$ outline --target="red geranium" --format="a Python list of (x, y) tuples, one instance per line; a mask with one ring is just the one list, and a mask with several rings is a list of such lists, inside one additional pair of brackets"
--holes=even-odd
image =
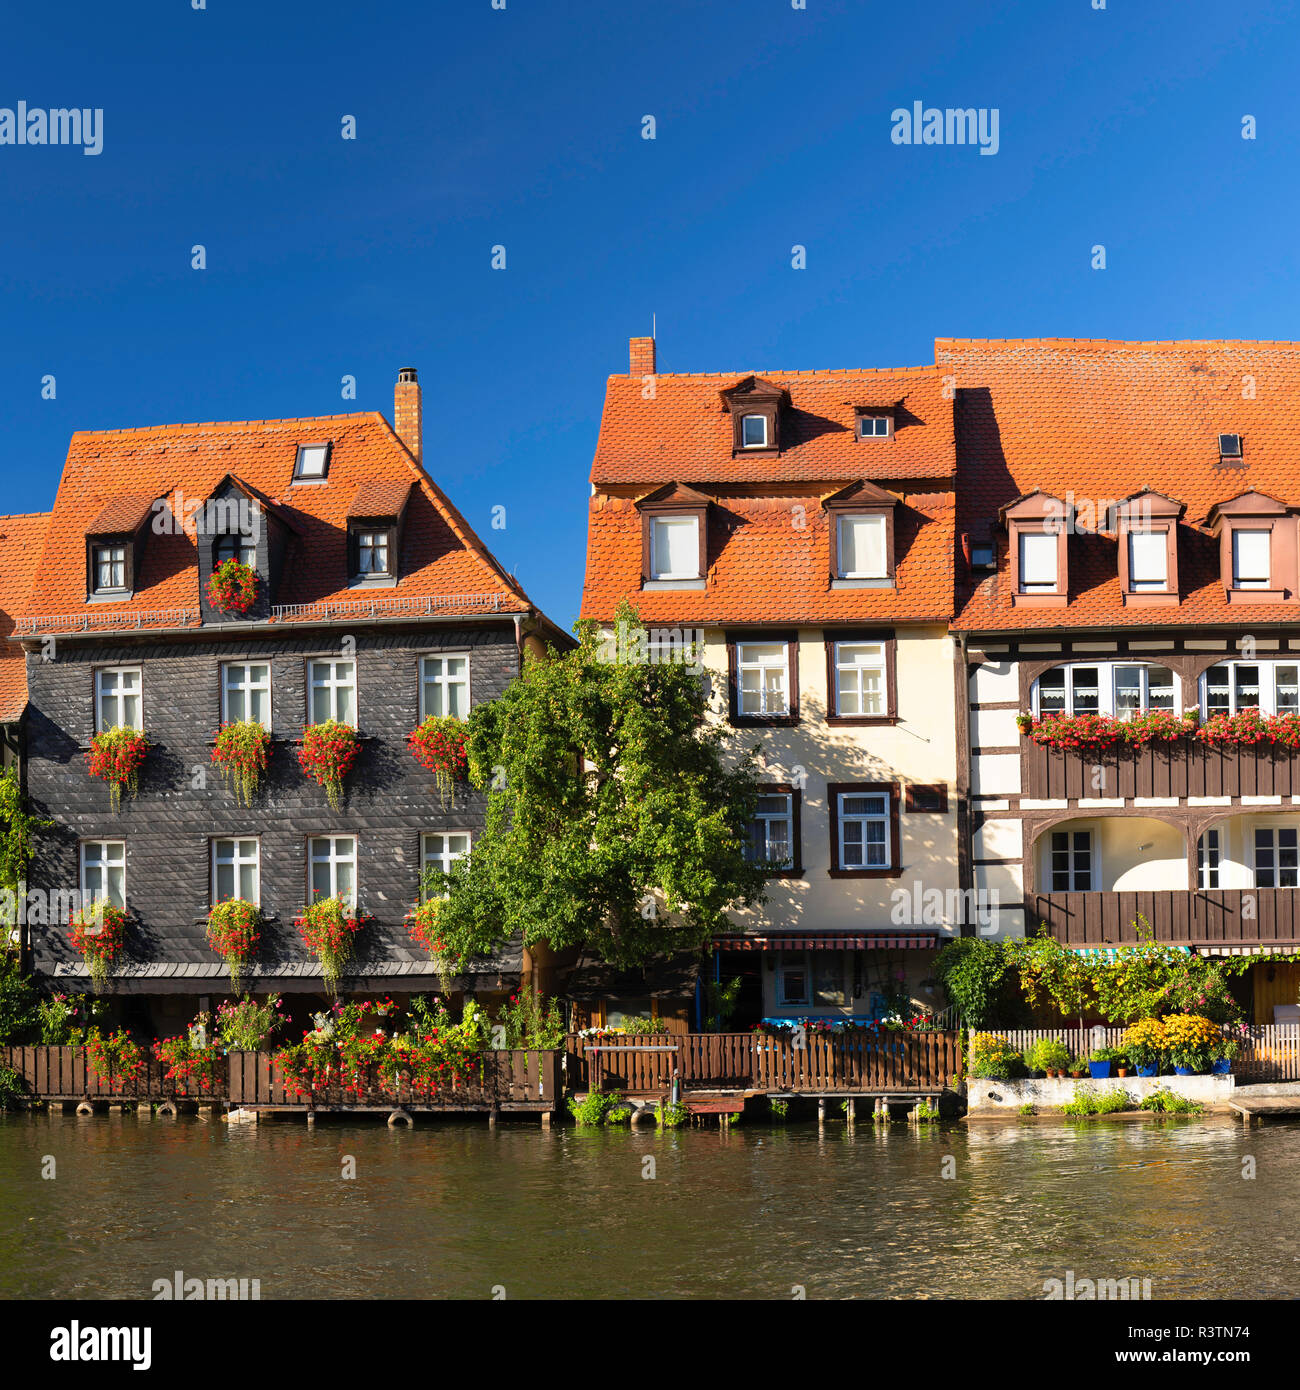
[(116, 811), (120, 808), (122, 793), (124, 786), (133, 798), (137, 794), (139, 771), (144, 763), (149, 744), (145, 733), (123, 726), (117, 726), (93, 735), (87, 755), (88, 771), (93, 776), (109, 782), (111, 807)]
[(444, 809), (449, 803), (454, 804), (454, 783), (466, 778), (468, 767), (466, 744), (467, 725), (462, 720), (449, 716), (442, 717), (430, 715), (407, 736), (408, 745), (414, 757), (425, 767), (434, 773)]
[(236, 559), (232, 558), (224, 561), (216, 568), (209, 580), (206, 592), (208, 604), (216, 610), (227, 613), (246, 614), (252, 606), (256, 597), (257, 580), (255, 570)]
[(298, 752), (298, 759), (304, 771), (325, 788), (330, 807), (336, 811), (340, 808), (343, 781), (355, 761), (359, 751), (356, 728), (331, 719), (321, 723), (304, 727), (301, 746)]

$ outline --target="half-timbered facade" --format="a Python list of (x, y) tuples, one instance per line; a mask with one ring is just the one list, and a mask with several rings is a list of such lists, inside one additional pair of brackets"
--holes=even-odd
[[(30, 595), (14, 636), (26, 654), (27, 782), (32, 811), (56, 823), (40, 842), (29, 886), (40, 893), (106, 897), (128, 914), (127, 952), (109, 984), (129, 1021), (173, 1030), (203, 1002), (230, 991), (227, 969), (205, 939), (208, 907), (231, 896), (253, 901), (262, 912), (261, 949), (245, 973), (246, 988), (294, 992), (303, 1004), (326, 998), (321, 970), (293, 924), (304, 903), (338, 894), (367, 916), (342, 993), (438, 990), (439, 964), (412, 940), (404, 919), (419, 897), (421, 870), (470, 852), (485, 812), (482, 794), (461, 784), (446, 805), (405, 738), (427, 714), (464, 716), (473, 704), (501, 695), (527, 652), (566, 642), (501, 567), (423, 467), (417, 374), (405, 368), (396, 388), (397, 431), (378, 413), (74, 434)], [(218, 727), (232, 721), (258, 721), (273, 739), (268, 774), (252, 805), (241, 805), (210, 760)], [(298, 764), (303, 727), (333, 718), (358, 730), (360, 751), (337, 809)], [(114, 810), (105, 783), (88, 776), (86, 755), (92, 735), (115, 726), (142, 730), (150, 742), (137, 793)], [(86, 967), (59, 921), (29, 924), (27, 943), (36, 973), (51, 988), (85, 989)], [(210, 604), (208, 578), (228, 558), (240, 558), (257, 574), (256, 600), (241, 614)], [(525, 965), (517, 948), (476, 965), (455, 987), (487, 992), (513, 987)]]
[[(955, 689), (951, 637), (954, 460), (951, 404), (934, 369), (685, 374), (658, 372), (654, 339), (632, 339), (628, 373), (610, 376), (593, 470), (583, 616), (611, 626), (621, 600), (630, 600), (655, 643), (696, 642), (712, 679), (713, 714), (762, 747), (763, 786), (751, 832), (752, 856), (771, 866), (766, 905), (734, 914), (735, 931), (717, 941), (707, 967), (720, 979), (744, 979), (740, 1018), (875, 1018), (908, 996), (925, 1005), (937, 1000), (929, 968), (941, 939), (958, 932)], [(645, 998), (606, 1001), (604, 1017), (661, 1006), (647, 982)]]
[[(1000, 894), (999, 932), (1045, 929), (1072, 947), (1102, 949), (1147, 935), (1205, 953), (1300, 949), (1300, 749), (1286, 741), (1300, 706), (1300, 404), (1300, 346), (1264, 343), (981, 342), (940, 340), (935, 360), (956, 396), (958, 535), (956, 634), (964, 676), (962, 776), (972, 800), (971, 834), (962, 865), (966, 883)], [(1296, 1001), (1296, 968), (1272, 963), (1252, 971), (1256, 1019), (1271, 1023), (1273, 1007)], [(1150, 738), (1090, 741), (1089, 726), (1112, 720), (1152, 732)]]

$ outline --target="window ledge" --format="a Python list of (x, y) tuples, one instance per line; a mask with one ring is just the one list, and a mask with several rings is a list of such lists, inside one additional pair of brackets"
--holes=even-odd
[(860, 879), (896, 878), (902, 875), (902, 868), (900, 866), (881, 869), (845, 869), (833, 868), (826, 870), (830, 878)]
[(347, 586), (349, 590), (384, 589), (397, 587), (398, 580), (396, 575), (384, 575), (382, 576), (352, 579)]
[[(266, 924), (275, 924), (280, 922), (280, 914), (271, 912), (262, 912), (259, 908), (259, 922)], [(193, 918), (193, 925), (205, 925), (208, 921), (208, 914), (201, 916)], [(213, 837), (216, 838), (228, 838), (226, 837)]]
[(1287, 591), (1283, 589), (1243, 589), (1229, 587), (1225, 591), (1228, 604), (1279, 604), (1287, 599)]
[(898, 716), (847, 716), (832, 714), (826, 714), (825, 721), (828, 725), (843, 726), (896, 726), (900, 721)]
[(800, 722), (798, 715), (778, 716), (748, 716), (732, 715), (729, 720), (733, 727), (741, 728), (752, 727), (756, 728), (767, 727), (790, 727), (797, 726)]
[(128, 602), (133, 600), (135, 595), (133, 590), (119, 590), (90, 593), (85, 600), (87, 604), (108, 604)]
[(707, 581), (699, 578), (693, 579), (663, 580), (644, 580), (641, 587), (643, 592), (672, 591), (682, 590), (693, 591), (704, 591), (707, 586)]
[(875, 589), (892, 589), (896, 587), (895, 580), (889, 577), (881, 578), (836, 578), (831, 580), (830, 586), (832, 590)]

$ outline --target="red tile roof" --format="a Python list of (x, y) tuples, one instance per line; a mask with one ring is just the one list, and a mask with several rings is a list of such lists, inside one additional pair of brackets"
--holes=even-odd
[[(597, 490), (590, 503), (586, 581), (581, 612), (587, 618), (608, 621), (626, 595), (646, 622), (666, 625), (945, 621), (952, 612), (953, 500), (950, 481), (955, 471), (952, 405), (934, 368), (874, 371), (757, 372), (758, 377), (790, 393), (782, 418), (780, 454), (733, 456), (733, 422), (719, 395), (753, 373), (656, 374), (653, 400), (644, 400), (641, 376), (610, 376), (591, 478)], [(896, 511), (897, 588), (830, 588), (829, 527), (822, 503), (849, 482), (869, 479), (885, 484), (900, 501)], [(642, 591), (642, 516), (634, 504), (675, 481), (709, 497), (708, 574), (705, 590)], [(855, 407), (898, 406), (894, 440), (861, 442), (855, 435)]]
[[(782, 418), (780, 455), (733, 457), (733, 421), (719, 394), (756, 373), (656, 374), (653, 399), (646, 400), (641, 376), (610, 375), (591, 479), (596, 486), (674, 481), (693, 483), (812, 482), (859, 479), (945, 479), (954, 473), (952, 410), (938, 373), (930, 366), (905, 369), (788, 372), (766, 371), (755, 374), (789, 392), (791, 405)], [(856, 439), (854, 406), (899, 406), (895, 439), (863, 441)]]
[[(438, 612), (527, 612), (532, 604), (518, 584), (507, 575), (453, 505), (408, 452), (381, 414), (373, 412), (329, 417), (180, 425), (117, 431), (77, 432), (72, 438), (26, 615), (54, 626), (58, 617), (95, 618), (199, 608), (196, 543), (189, 535), (147, 532), (135, 597), (121, 604), (86, 603), (84, 536), (105, 522), (137, 514), (140, 499), (167, 496), (174, 508), (206, 499), (228, 473), (255, 491), (296, 528), (275, 605), (346, 603), (359, 599), (348, 587), (347, 520), (358, 497), (371, 497), (378, 487), (387, 498), (415, 487), (408, 505), (399, 583), (376, 600), (450, 599)], [(299, 442), (333, 442), (327, 481), (295, 485), (291, 481)]]
[[(1235, 626), (1297, 620), (1295, 605), (1228, 605), (1221, 585), (1217, 544), (1201, 526), (1214, 506), (1252, 488), (1300, 507), (1300, 343), (1235, 341), (1123, 342), (1097, 340), (937, 340), (937, 370), (954, 378), (956, 392), (958, 531), (987, 537), (1000, 507), (1035, 489), (1096, 508), (1149, 487), (1187, 504), (1179, 533), (1179, 568), (1183, 599), (1176, 608), (1125, 609), (1120, 592), (1115, 539), (1100, 534), (1069, 537), (1070, 605), (1064, 609), (1011, 607), (1004, 535), (999, 550), (999, 570), (980, 582), (958, 563), (957, 627), (970, 630), (1231, 623)], [(1220, 466), (1217, 438), (1223, 432), (1243, 437), (1241, 467)]]
[(18, 644), (4, 640), (13, 630), (16, 616), (25, 608), (41, 553), (50, 517), (49, 512), (0, 516), (0, 722), (15, 722), (20, 718), (27, 703), (27, 684), (24, 652)]

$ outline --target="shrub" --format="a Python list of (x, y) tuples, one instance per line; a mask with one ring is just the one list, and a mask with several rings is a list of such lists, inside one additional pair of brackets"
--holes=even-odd
[(1124, 1051), (1137, 1067), (1160, 1066), (1167, 1047), (1167, 1041), (1164, 1025), (1159, 1019), (1147, 1018), (1132, 1024), (1126, 1031), (1124, 1037)]
[(1204, 1108), (1201, 1102), (1180, 1096), (1162, 1086), (1150, 1094), (1140, 1104), (1140, 1109), (1157, 1113), (1191, 1114), (1195, 1113), (1199, 1114)]
[(1025, 1062), (1031, 1069), (1044, 1071), (1051, 1070), (1063, 1071), (1071, 1065), (1071, 1055), (1066, 1045), (1057, 1039), (1044, 1038), (1035, 1042), (1025, 1057)]
[(984, 1027), (993, 1022), (998, 1012), (998, 1002), (1007, 982), (1008, 959), (1000, 945), (980, 937), (955, 938), (944, 946), (936, 958), (935, 975), (965, 1023), (976, 1028)]
[(137, 1079), (144, 1065), (143, 1049), (121, 1028), (106, 1038), (96, 1026), (89, 1031), (86, 1042), (87, 1061), (98, 1078), (116, 1092), (125, 1092)]
[(213, 1091), (218, 1087), (220, 1059), (215, 1039), (212, 1034), (212, 1016), (201, 1011), (183, 1035), (154, 1042), (154, 1055), (164, 1066), (166, 1080), (182, 1084), (195, 1084), (200, 1091)]
[(210, 760), (220, 769), (224, 784), (233, 792), (236, 804), (251, 805), (268, 765), (273, 749), (272, 737), (259, 721), (247, 720), (222, 724), (218, 731)]
[(1175, 1066), (1201, 1071), (1207, 1070), (1217, 1054), (1222, 1038), (1221, 1030), (1205, 1016), (1191, 1014), (1169, 1014), (1163, 1021), (1167, 1050)]
[(1122, 1088), (1109, 1088), (1101, 1092), (1081, 1091), (1062, 1108), (1065, 1114), (1075, 1116), (1102, 1115), (1127, 1111), (1133, 1108), (1132, 1097)]
[(8, 1066), (0, 1065), (0, 1110), (6, 1110), (12, 1107), (13, 1103), (23, 1092), (23, 1082), (18, 1072)]
[(1021, 1055), (1004, 1039), (991, 1033), (977, 1033), (972, 1036), (970, 1071), (972, 1077), (994, 1080), (1010, 1080), (1022, 1063)]
[(17, 953), (7, 948), (0, 948), (0, 1044), (21, 1042), (37, 1029), (40, 1016), (38, 998), (35, 988), (21, 970)]
[(691, 1112), (687, 1106), (681, 1103), (661, 1102), (656, 1113), (656, 1120), (659, 1128), (674, 1128), (683, 1126), (688, 1122), (691, 1116)]
[(569, 1110), (577, 1125), (581, 1127), (595, 1127), (606, 1123), (609, 1112), (622, 1101), (621, 1093), (606, 1093), (597, 1089), (590, 1091), (581, 1101), (576, 1097), (570, 1097), (568, 1101)]
[(285, 1023), (283, 1004), (279, 995), (272, 992), (264, 1003), (258, 1004), (247, 993), (238, 1003), (224, 1002), (218, 1006), (215, 1024), (222, 1043), (230, 1050), (263, 1051), (273, 1036)]

